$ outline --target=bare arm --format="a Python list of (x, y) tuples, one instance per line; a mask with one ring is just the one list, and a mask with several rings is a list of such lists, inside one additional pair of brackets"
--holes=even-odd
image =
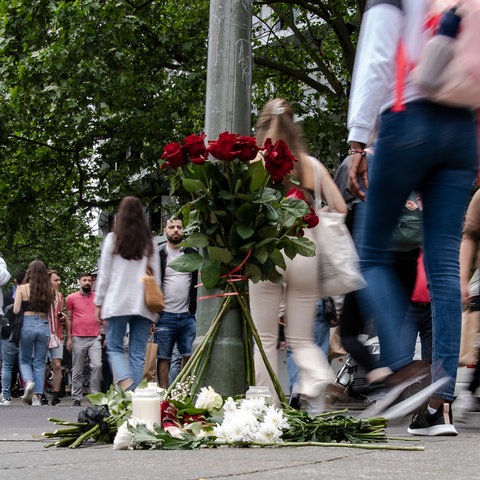
[(459, 258), (460, 266), (460, 280), (462, 300), (464, 303), (468, 301), (470, 294), (469, 296), (468, 286), (470, 278), (470, 274), (476, 249), (476, 242), (471, 238), (464, 236), (461, 241)]
[(71, 351), (72, 347), (72, 310), (67, 309), (66, 312), (66, 323), (65, 321), (66, 329), (66, 341), (65, 345), (68, 350)]
[(14, 314), (18, 314), (20, 312), (22, 304), (25, 287), (24, 285), (20, 285), (17, 289), (15, 296), (13, 308), (13, 312)]

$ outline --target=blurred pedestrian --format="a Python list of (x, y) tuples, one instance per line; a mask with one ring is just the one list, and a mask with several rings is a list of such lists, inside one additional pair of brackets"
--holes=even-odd
[[(414, 80), (410, 70), (401, 70), (401, 66), (417, 64), (428, 37), (424, 30), (430, 3), (426, 0), (390, 0), (369, 2), (363, 17), (355, 64), (350, 100), (348, 121), (351, 162), (349, 172), (349, 186), (352, 193), (362, 199), (367, 199), (364, 228), (365, 233), (360, 254), (363, 273), (368, 284), (368, 292), (375, 317), (383, 363), (399, 378), (414, 379), (419, 373), (399, 339), (405, 311), (409, 298), (402, 289), (393, 267), (394, 261), (390, 248), (391, 238), (408, 195), (413, 191), (419, 192), (423, 203), (424, 220), (423, 224), (425, 269), (431, 297), (433, 338), (431, 378), (435, 390), (426, 407), (415, 416), (408, 429), (410, 433), (418, 435), (456, 435), (451, 409), (458, 363), (461, 317), (461, 305), (458, 257), (463, 218), (477, 168), (477, 142), (475, 118), (472, 111), (466, 108), (457, 108), (429, 101)], [(363, 151), (378, 120), (379, 128), (373, 167), (369, 168)], [(415, 409), (422, 394), (417, 394), (405, 408)], [(400, 43), (403, 62), (397, 61)]]

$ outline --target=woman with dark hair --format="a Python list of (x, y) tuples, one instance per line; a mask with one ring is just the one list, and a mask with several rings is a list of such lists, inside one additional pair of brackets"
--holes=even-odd
[(40, 405), (45, 379), (45, 367), (48, 348), (48, 340), (50, 329), (47, 315), (54, 301), (54, 291), (45, 264), (39, 260), (34, 260), (28, 267), (23, 284), (18, 287), (15, 296), (13, 311), (17, 315), (22, 309), (24, 315), (19, 344), (19, 360), (20, 372), (25, 385), (24, 394), (21, 399), (27, 404)]
[[(308, 402), (310, 411), (315, 414), (324, 409), (323, 398), (326, 386), (332, 381), (334, 377), (325, 356), (314, 340), (314, 314), (319, 295), (317, 259), (298, 255), (293, 260), (285, 258), (286, 268), (283, 274), (283, 285), (269, 281), (250, 283), (249, 287), (251, 312), (266, 354), (273, 369), (277, 371), (278, 354), (277, 345), (278, 327), (277, 322), (279, 305), (284, 297), (287, 325), (285, 329), (287, 344), (291, 349), (294, 361), (298, 368), (299, 376), (298, 392), (304, 396)], [(278, 98), (267, 103), (260, 113), (256, 127), (256, 139), (258, 145), (263, 145), (266, 139), (270, 138), (273, 144), (280, 139), (284, 141), (297, 160), (293, 174), (300, 182), (298, 186), (285, 177), (285, 192), (294, 187), (302, 190), (308, 202), (313, 203), (317, 177), (321, 193), (328, 191), (332, 200), (331, 208), (340, 212), (346, 213), (346, 205), (339, 191), (326, 168), (316, 159), (308, 155), (299, 126), (295, 123), (293, 110), (285, 100)], [(267, 385), (274, 394), (272, 381), (257, 348), (255, 358), (256, 385)], [(315, 242), (314, 229), (304, 229), (304, 236)]]
[[(157, 314), (150, 311), (144, 302), (144, 285), (142, 281), (148, 265), (152, 270), (158, 284), (159, 282), (159, 254), (146, 221), (141, 203), (136, 197), (129, 196), (122, 199), (116, 217), (113, 231), (106, 236), (102, 247), (95, 296), (97, 322), (106, 321), (106, 335), (107, 355), (115, 381), (123, 390), (134, 389), (142, 379), (146, 349), (151, 322), (157, 322)], [(125, 353), (123, 341), (128, 328), (129, 335), (128, 358)]]

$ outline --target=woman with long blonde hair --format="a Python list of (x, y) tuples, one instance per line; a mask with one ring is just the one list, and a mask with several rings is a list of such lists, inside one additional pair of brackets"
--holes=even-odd
[[(311, 411), (323, 410), (323, 397), (325, 388), (334, 378), (326, 358), (314, 341), (313, 332), (315, 308), (319, 295), (316, 258), (298, 255), (292, 260), (285, 258), (287, 267), (283, 273), (283, 292), (281, 284), (265, 281), (254, 284), (250, 282), (250, 302), (251, 312), (263, 346), (272, 368), (276, 373), (278, 361), (277, 346), (278, 327), (277, 322), (279, 307), (283, 300), (285, 304), (287, 324), (286, 329), (287, 344), (291, 349), (299, 374), (298, 392), (302, 394), (310, 404)], [(258, 145), (263, 145), (266, 139), (270, 138), (274, 144), (279, 138), (286, 142), (290, 150), (297, 160), (293, 174), (300, 182), (300, 186), (292, 184), (287, 178), (284, 182), (287, 190), (292, 187), (300, 188), (309, 202), (313, 202), (315, 189), (315, 178), (317, 176), (320, 192), (329, 191), (332, 203), (330, 207), (340, 212), (346, 213), (347, 207), (339, 191), (326, 168), (316, 159), (308, 155), (299, 126), (295, 123), (293, 110), (286, 100), (277, 98), (267, 103), (261, 111), (256, 126), (256, 139)], [(270, 390), (274, 393), (272, 381), (257, 348), (255, 358), (256, 384), (269, 386)], [(315, 242), (314, 229), (304, 229), (304, 236)]]

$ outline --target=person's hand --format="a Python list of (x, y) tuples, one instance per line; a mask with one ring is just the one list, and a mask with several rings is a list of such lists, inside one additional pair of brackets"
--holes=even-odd
[(286, 326), (287, 324), (287, 317), (285, 316), (280, 316), (282, 317), (278, 317), (278, 321), (279, 325)]
[(73, 346), (72, 338), (71, 337), (67, 337), (65, 344), (65, 348), (66, 347), (68, 351), (71, 351)]
[[(348, 172), (348, 183), (350, 192), (356, 197), (364, 201), (366, 197), (365, 193), (362, 189), (359, 180), (360, 179), (365, 189), (368, 189), (368, 163), (365, 155), (361, 153), (354, 153), (349, 156), (351, 157)], [(362, 148), (356, 148), (352, 142), (352, 149), (364, 150)]]

